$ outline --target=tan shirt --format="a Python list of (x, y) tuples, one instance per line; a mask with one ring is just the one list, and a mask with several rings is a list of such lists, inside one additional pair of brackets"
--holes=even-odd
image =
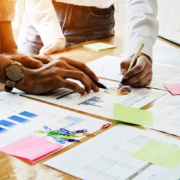
[(15, 3), (18, 1), (16, 0), (0, 0), (0, 21), (13, 21), (15, 13)]

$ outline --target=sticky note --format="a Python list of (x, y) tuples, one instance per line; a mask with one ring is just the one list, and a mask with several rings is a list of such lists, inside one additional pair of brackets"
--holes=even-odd
[(161, 166), (172, 169), (176, 169), (180, 164), (180, 148), (170, 145), (169, 145), (155, 141), (151, 141), (141, 149), (131, 156), (134, 158), (144, 161)]
[(164, 83), (164, 85), (163, 83), (164, 87), (174, 95), (180, 95), (180, 83)]
[(51, 154), (64, 147), (61, 144), (52, 142), (49, 141), (32, 135), (31, 135), (22, 139), (7, 146), (0, 149), (0, 151), (4, 152), (11, 155), (18, 157), (33, 163), (41, 159), (46, 156)]
[(153, 122), (152, 113), (149, 111), (139, 109), (132, 107), (122, 105), (114, 103), (114, 120), (120, 121), (128, 123), (130, 123), (138, 125), (149, 126), (153, 126)]
[(116, 47), (112, 45), (104, 43), (92, 43), (94, 44), (83, 45), (83, 47), (91, 50), (98, 51), (106, 50), (111, 49), (115, 49)]

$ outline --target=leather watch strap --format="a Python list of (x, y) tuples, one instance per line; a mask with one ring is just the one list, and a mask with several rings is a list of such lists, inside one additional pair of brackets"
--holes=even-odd
[(5, 85), (5, 89), (7, 92), (11, 92), (16, 83), (17, 82), (15, 82), (8, 80), (7, 80)]

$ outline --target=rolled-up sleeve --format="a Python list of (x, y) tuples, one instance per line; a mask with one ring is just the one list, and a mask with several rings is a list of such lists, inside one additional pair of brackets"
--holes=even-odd
[(12, 21), (14, 20), (15, 10), (15, 3), (18, 1), (14, 0), (0, 0), (0, 21)]
[(52, 41), (56, 39), (61, 38), (65, 39), (56, 14), (54, 7), (52, 3), (52, 0), (28, 0), (27, 3), (27, 8), (29, 9), (25, 9), (28, 11), (28, 15), (32, 23), (39, 33), (43, 42), (44, 45), (48, 45), (48, 44), (52, 43)]
[(128, 57), (129, 57), (136, 53), (141, 44), (145, 45), (142, 52), (150, 57), (153, 58), (153, 46), (155, 43), (158, 35), (159, 25), (158, 21), (156, 19), (157, 14), (158, 10), (157, 0), (127, 0), (127, 6), (126, 4), (127, 9), (128, 25), (129, 36), (128, 47)]

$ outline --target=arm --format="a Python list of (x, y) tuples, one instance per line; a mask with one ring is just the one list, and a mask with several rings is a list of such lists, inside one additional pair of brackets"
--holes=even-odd
[(57, 51), (61, 51), (65, 48), (66, 42), (66, 41), (59, 23), (54, 7), (51, 0), (28, 0), (27, 2), (27, 6), (26, 10), (28, 11), (28, 15), (34, 27), (36, 28), (40, 35), (44, 45), (40, 52), (42, 54), (50, 54)]
[[(62, 57), (57, 60), (55, 60), (43, 67), (35, 70), (25, 68), (24, 66), (23, 70), (24, 72), (24, 76), (20, 81), (16, 83), (15, 87), (18, 89), (30, 94), (43, 94), (57, 89), (62, 87), (71, 89), (81, 94), (90, 93), (91, 89), (92, 90), (98, 93), (99, 89), (94, 83), (91, 79), (98, 81), (98, 79), (92, 71), (83, 63), (65, 58)], [(5, 73), (5, 68), (11, 64), (12, 62), (11, 60), (1, 55), (0, 56), (0, 83), (5, 83), (7, 79)], [(69, 80), (67, 80), (68, 78), (78, 80), (85, 86), (85, 90), (77, 84)]]
[[(158, 34), (158, 28), (159, 30), (158, 22), (156, 19), (158, 8), (157, 4), (157, 0), (127, 0), (127, 7), (128, 27), (129, 33), (128, 52), (127, 57), (128, 55), (128, 60), (122, 62), (121, 65), (121, 71), (123, 75), (125, 73), (124, 78), (128, 79), (125, 84), (126, 85), (137, 86), (145, 86), (149, 84), (151, 82), (152, 78), (152, 61), (153, 47), (157, 38)], [(127, 71), (130, 61), (132, 57), (137, 51), (141, 44), (144, 44), (144, 49), (143, 47), (142, 53), (138, 59), (136, 64), (128, 73)]]
[(1, 50), (1, 54), (14, 61), (17, 61), (23, 64), (25, 67), (35, 69), (35, 68), (39, 68), (43, 66), (43, 64), (46, 64), (53, 60), (51, 59), (53, 58), (46, 56), (39, 56), (31, 54), (23, 54), (18, 51), (18, 48), (14, 39), (12, 28), (11, 21), (0, 21), (0, 35), (1, 39), (0, 44)]

